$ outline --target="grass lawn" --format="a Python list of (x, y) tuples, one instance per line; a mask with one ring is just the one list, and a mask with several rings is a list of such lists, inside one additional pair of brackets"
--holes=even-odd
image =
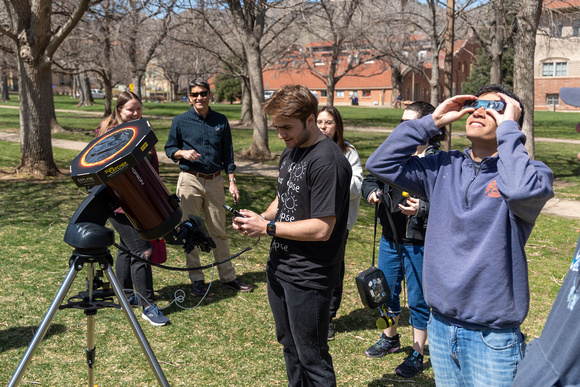
[[(245, 238), (229, 229), (232, 254), (250, 245), (254, 248), (233, 261), (240, 279), (255, 286), (255, 291), (248, 294), (237, 294), (221, 288), (217, 280), (211, 288), (213, 296), (202, 300), (189, 294), (190, 283), (186, 273), (153, 268), (157, 301), (171, 321), (171, 326), (154, 327), (137, 316), (171, 386), (287, 386), (282, 349), (276, 340), (273, 321), (267, 300), (264, 270), (269, 248), (269, 238), (257, 240)], [(18, 165), (20, 152), (18, 143), (0, 142), (0, 214), (0, 278), (0, 384), (7, 385), (67, 272), (72, 248), (62, 241), (68, 222), (86, 195), (84, 190), (77, 188), (67, 176), (42, 180), (15, 177), (8, 173)], [(377, 339), (379, 332), (374, 325), (378, 312), (362, 307), (354, 281), (355, 274), (369, 266), (372, 254), (373, 224), (373, 208), (362, 202), (358, 222), (350, 234), (347, 250), (344, 298), (336, 320), (336, 339), (329, 344), (340, 386), (390, 386), (411, 383), (417, 386), (434, 386), (434, 376), (430, 367), (411, 381), (395, 376), (394, 369), (403, 359), (412, 342), (407, 309), (402, 314), (400, 332), (404, 351), (378, 359), (367, 359), (363, 352)], [(528, 256), (531, 299), (530, 311), (521, 329), (529, 339), (539, 336), (553, 302), (569, 266), (580, 230), (580, 221), (541, 214), (526, 247)], [(87, 369), (84, 351), (86, 344), (86, 318), (80, 310), (66, 309), (57, 312), (50, 329), (24, 374), (23, 383), (53, 386), (86, 385)], [(96, 346), (95, 383), (101, 386), (154, 386), (156, 381), (122, 311), (114, 309), (103, 309), (97, 314), (95, 334)], [(537, 142), (536, 147), (537, 157), (552, 168), (557, 178), (557, 197), (577, 198), (580, 184), (580, 163), (576, 158), (580, 145)], [(237, 174), (238, 184), (242, 192), (240, 207), (262, 211), (275, 196), (276, 179)], [(101, 118), (58, 112), (58, 122), (90, 140), (94, 128)], [(357, 147), (363, 163), (386, 135), (379, 133), (349, 131), (346, 136)], [(178, 173), (177, 166), (162, 164), (160, 173), (170, 192), (174, 192)], [(17, 127), (18, 112), (0, 108), (0, 131)], [(54, 156), (58, 166), (65, 170), (78, 152), (54, 148)], [(168, 246), (168, 266), (185, 267), (184, 255), (176, 246)], [(251, 141), (251, 130), (233, 130), (237, 150), (247, 149)], [(152, 123), (163, 145), (170, 124), (169, 120), (153, 119)], [(345, 106), (344, 114), (348, 122), (371, 122), (353, 115), (364, 110)], [(84, 290), (86, 270), (82, 270), (67, 297)], [(271, 131), (270, 150), (280, 152), (284, 146)], [(565, 122), (558, 124), (562, 132), (571, 121), (580, 122), (579, 115), (565, 114)], [(467, 140), (461, 137), (454, 140), (453, 146), (459, 149), (467, 147)], [(210, 263), (213, 259), (207, 254), (202, 254), (202, 264)], [(368, 114), (379, 114), (383, 109), (367, 108)], [(207, 281), (218, 274), (206, 270)], [(567, 130), (575, 134), (572, 124)]]

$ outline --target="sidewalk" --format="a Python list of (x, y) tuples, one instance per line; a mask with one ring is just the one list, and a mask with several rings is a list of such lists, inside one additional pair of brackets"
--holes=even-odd
[[(545, 205), (542, 211), (544, 213), (574, 219), (580, 219), (580, 201), (553, 198)], [(268, 165), (255, 161), (238, 159), (235, 163), (237, 167), (236, 172), (243, 174), (250, 174), (259, 176), (276, 178), (278, 175), (277, 167), (274, 165)], [(80, 151), (86, 147), (87, 143), (75, 141), (53, 139), (52, 142), (53, 147), (75, 150)], [(19, 134), (0, 132), (0, 141), (7, 141), (20, 142)], [(174, 163), (168, 159), (164, 152), (157, 152), (160, 162), (165, 163)], [(580, 144), (579, 140), (559, 140), (562, 142), (571, 142)]]
[[(265, 164), (256, 161), (248, 160), (238, 160), (235, 161), (237, 168), (235, 172), (245, 174), (251, 174), (260, 176), (276, 178), (278, 174), (277, 166)], [(52, 139), (52, 147), (67, 149), (81, 151), (85, 148), (88, 143), (66, 140)], [(2, 132), (0, 130), (0, 141), (6, 141), (19, 142), (20, 138), (19, 134)], [(174, 162), (167, 157), (165, 152), (157, 151), (159, 162), (173, 164)]]

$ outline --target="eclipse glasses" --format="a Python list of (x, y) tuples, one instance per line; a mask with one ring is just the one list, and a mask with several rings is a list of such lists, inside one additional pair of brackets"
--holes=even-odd
[(463, 108), (473, 108), (476, 110), (483, 106), (485, 110), (490, 109), (495, 110), (499, 112), (503, 112), (505, 108), (506, 104), (502, 101), (480, 100), (470, 100), (464, 104)]

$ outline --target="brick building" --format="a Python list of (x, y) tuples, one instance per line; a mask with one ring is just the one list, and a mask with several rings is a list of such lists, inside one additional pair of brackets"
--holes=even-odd
[[(383, 60), (364, 60), (371, 57), (370, 53), (362, 50), (354, 54), (345, 52), (339, 59), (337, 74), (343, 73), (349, 61), (356, 60), (364, 61), (360, 65), (339, 80), (335, 88), (334, 105), (341, 105), (351, 104), (352, 98), (357, 98), (359, 105), (368, 106), (393, 106), (392, 68)], [(275, 65), (265, 68), (263, 72), (264, 88), (267, 94), (274, 91), (287, 84), (302, 84), (318, 94), (321, 106), (327, 103), (327, 90), (325, 82), (314, 74), (303, 62), (308, 61), (311, 66), (325, 70), (328, 66), (331, 47), (329, 42), (314, 42), (306, 46), (315, 53), (310, 57), (304, 57), (297, 54), (291, 54)], [(471, 64), (474, 60), (477, 47), (475, 40), (457, 41), (454, 48), (454, 68), (453, 75), (455, 92), (460, 93), (462, 83), (469, 77)], [(401, 71), (403, 78), (401, 93), (403, 101), (425, 100), (430, 101), (430, 88), (428, 80), (419, 72), (407, 66), (402, 66)], [(419, 56), (425, 55), (425, 71), (430, 77), (431, 65), (428, 52), (429, 44), (426, 36), (421, 37), (414, 36), (415, 49), (418, 44), (426, 49), (415, 50)], [(439, 63), (441, 70), (440, 84), (443, 85), (443, 60), (441, 56)]]
[[(321, 105), (325, 105), (327, 101), (327, 90), (326, 83), (310, 71), (304, 62), (308, 61), (311, 66), (319, 68), (324, 72), (329, 66), (328, 60), (331, 48), (330, 43), (324, 42), (314, 42), (305, 46), (314, 51), (313, 57), (303, 57), (296, 53), (291, 54), (273, 66), (265, 68), (263, 72), (264, 88), (266, 93), (274, 91), (288, 84), (302, 84), (317, 93)], [(339, 80), (335, 88), (334, 105), (341, 105), (350, 104), (353, 98), (357, 97), (360, 105), (381, 106), (390, 105), (392, 96), (391, 70), (385, 61), (370, 60), (364, 62)], [(364, 53), (357, 53), (354, 59), (351, 54), (343, 53), (338, 60), (337, 74), (343, 74), (350, 60), (364, 60)]]
[[(453, 69), (453, 80), (452, 95), (462, 94), (462, 85), (470, 76), (471, 65), (474, 61), (479, 45), (474, 38), (466, 40), (455, 41), (454, 46)], [(428, 79), (419, 71), (411, 68), (407, 68), (403, 71), (404, 79), (401, 94), (403, 100), (409, 100), (413, 101), (420, 100), (429, 102), (431, 93)], [(440, 77), (439, 83), (440, 93), (440, 102), (443, 102), (444, 78), (443, 70), (444, 66), (444, 55), (440, 55), (439, 59)], [(427, 61), (424, 66), (426, 75), (431, 77), (432, 61)], [(427, 46), (423, 51), (425, 55), (430, 55)], [(430, 43), (424, 42), (428, 45)]]
[(580, 87), (580, 0), (552, 0), (548, 1), (544, 0), (544, 9), (536, 38), (536, 48), (534, 62), (534, 79), (535, 95), (534, 102), (536, 110), (559, 110), (580, 111), (580, 108), (570, 106), (562, 102), (559, 98), (559, 91), (561, 87)]

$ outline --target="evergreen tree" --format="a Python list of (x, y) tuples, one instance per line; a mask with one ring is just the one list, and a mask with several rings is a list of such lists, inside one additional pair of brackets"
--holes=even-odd
[[(466, 82), (462, 86), (462, 93), (467, 94), (475, 94), (480, 87), (490, 83), (490, 77), (491, 61), (484, 49), (478, 49), (475, 62), (473, 62), (470, 76)], [(513, 90), (513, 47), (508, 47), (504, 49), (502, 60), (502, 84)]]
[(229, 74), (221, 73), (216, 76), (214, 83), (215, 89), (213, 94), (214, 94), (216, 101), (228, 101), (232, 103), (237, 99), (235, 98), (241, 99), (241, 83), (240, 79), (233, 76)]

